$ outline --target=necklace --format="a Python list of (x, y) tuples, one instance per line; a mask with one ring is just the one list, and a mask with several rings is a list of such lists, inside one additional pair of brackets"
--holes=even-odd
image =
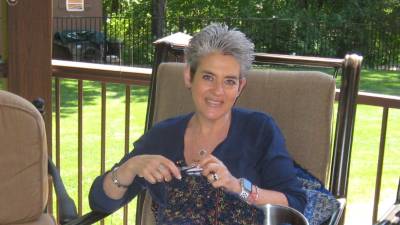
[(202, 149), (199, 151), (199, 157), (200, 158), (196, 159), (193, 160), (193, 164), (198, 164), (201, 160), (202, 159), (206, 156), (208, 152), (206, 151), (208, 150)]
[(203, 158), (212, 153), (216, 146), (222, 142), (226, 137), (229, 129), (230, 119), (227, 123), (219, 124), (214, 123), (217, 127), (209, 127), (202, 131), (201, 128), (201, 121), (197, 117), (193, 117), (189, 123), (185, 133), (185, 159), (187, 159), (188, 165), (198, 164)]

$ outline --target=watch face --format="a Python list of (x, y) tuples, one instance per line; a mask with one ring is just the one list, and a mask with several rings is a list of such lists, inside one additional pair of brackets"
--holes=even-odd
[(247, 192), (251, 192), (252, 190), (252, 183), (246, 179), (243, 179), (243, 187)]

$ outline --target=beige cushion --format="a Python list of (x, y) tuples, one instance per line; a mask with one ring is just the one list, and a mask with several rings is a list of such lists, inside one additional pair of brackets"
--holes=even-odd
[(39, 218), (37, 220), (24, 223), (12, 224), (15, 225), (56, 225), (56, 224), (53, 217), (48, 214), (41, 214)]
[(47, 172), (47, 150), (46, 137), (44, 125), (41, 115), (31, 103), (20, 97), (5, 91), (0, 91), (0, 163), (1, 167), (0, 174), (0, 224), (8, 224), (25, 223), (38, 220), (43, 216), (43, 212), (47, 202), (48, 191)]
[[(251, 70), (247, 76), (247, 85), (238, 101), (236, 106), (267, 112), (276, 120), (286, 139), (287, 148), (295, 161), (311, 172), (322, 181), (326, 181), (330, 156), (330, 135), (335, 86), (335, 80), (329, 75), (314, 71), (279, 71), (267, 70), (263, 71)], [(157, 78), (153, 123), (163, 120), (170, 117), (189, 112), (194, 110), (190, 92), (184, 87), (183, 76), (184, 63), (164, 63), (159, 66)], [(146, 215), (151, 208), (144, 208), (143, 219), (153, 217)], [(154, 222), (144, 221), (142, 224), (154, 224)], [(144, 206), (150, 206), (149, 201)], [(151, 201), (147, 195), (146, 200)]]

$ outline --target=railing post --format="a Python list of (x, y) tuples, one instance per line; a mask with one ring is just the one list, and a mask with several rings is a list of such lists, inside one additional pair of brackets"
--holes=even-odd
[(380, 195), (382, 177), (385, 148), (386, 139), (387, 127), (389, 108), (384, 106), (383, 111), (381, 127), (381, 131), (379, 149), (378, 159), (377, 170), (375, 186), (374, 205), (373, 210), (372, 223), (376, 223), (377, 222), (378, 210)]
[(106, 58), (106, 54), (108, 49), (108, 41), (107, 43), (108, 35), (108, 29), (107, 24), (108, 16), (107, 14), (103, 12), (104, 13), (102, 19), (102, 23), (104, 35), (103, 44), (103, 50), (100, 50), (102, 54), (101, 55), (101, 59), (103, 62), (103, 63), (107, 64)]
[[(352, 143), (356, 110), (356, 100), (358, 93), (358, 87), (361, 69), (362, 57), (355, 54), (350, 55), (346, 55), (343, 63), (341, 83), (337, 115), (337, 120), (335, 132), (334, 146), (332, 163), (330, 181), (330, 190), (336, 197), (343, 198), (347, 197), (348, 182), (350, 165)], [(344, 216), (339, 220), (339, 224), (344, 224)], [(343, 211), (344, 214), (345, 209)]]
[(356, 110), (356, 100), (358, 93), (358, 85), (360, 77), (362, 57), (354, 54), (350, 55), (346, 55), (343, 67), (339, 99), (336, 130), (335, 132), (334, 149), (330, 180), (330, 188), (333, 194), (338, 197), (346, 197), (347, 195), (348, 180), (350, 163), (350, 159), (355, 118)]
[(179, 17), (178, 28), (179, 32), (183, 32), (184, 30), (184, 26), (185, 26), (184, 22), (184, 18), (183, 17)]

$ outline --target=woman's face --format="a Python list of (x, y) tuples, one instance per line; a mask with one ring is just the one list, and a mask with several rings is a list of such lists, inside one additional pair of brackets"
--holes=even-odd
[(245, 85), (246, 81), (245, 79), (240, 79), (240, 65), (234, 57), (230, 55), (224, 55), (220, 53), (211, 53), (201, 58), (199, 62), (198, 67), (192, 79), (191, 80), (189, 66), (185, 70), (185, 83), (187, 87), (191, 88), (192, 96), (196, 109), (196, 114), (209, 120), (217, 120), (225, 116), (229, 115), (234, 104), (241, 91)]

